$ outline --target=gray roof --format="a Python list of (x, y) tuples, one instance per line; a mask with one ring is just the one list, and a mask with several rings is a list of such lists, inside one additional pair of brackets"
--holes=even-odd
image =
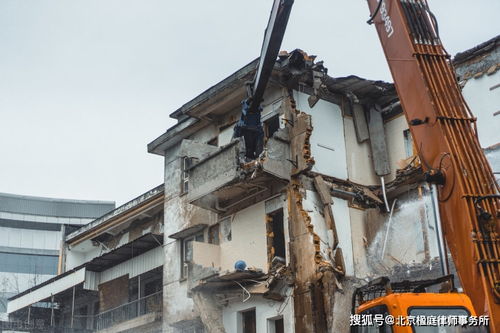
[(482, 43), (462, 52), (457, 53), (453, 59), (454, 64), (457, 65), (464, 62), (476, 57), (493, 51), (497, 48), (500, 43), (500, 35), (498, 35)]
[(23, 214), (58, 217), (91, 218), (97, 218), (107, 213), (115, 208), (115, 202), (109, 201), (74, 200), (30, 196), (0, 193), (0, 212), (5, 212)]
[(105, 223), (111, 219), (123, 214), (156, 196), (161, 193), (164, 193), (164, 184), (161, 184), (156, 187), (146, 192), (126, 203), (113, 210), (110, 211), (106, 214), (101, 216), (97, 219), (89, 223), (68, 235), (65, 240), (68, 242), (76, 238), (85, 233), (89, 232), (95, 228)]
[(453, 60), (454, 67), (459, 80), (466, 80), (472, 77), (477, 78), (485, 74), (491, 75), (500, 69), (500, 35), (499, 35), (470, 49), (460, 53), (456, 54)]

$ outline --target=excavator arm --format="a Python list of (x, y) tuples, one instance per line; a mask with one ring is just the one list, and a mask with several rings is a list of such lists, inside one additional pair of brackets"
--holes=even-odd
[(470, 297), (477, 313), (490, 315), (491, 332), (500, 333), (500, 249), (499, 236), (500, 202), (499, 189), (489, 164), (480, 146), (477, 135), (476, 120), (471, 113), (461, 93), (449, 57), (440, 40), (437, 21), (430, 10), (426, 0), (368, 0), (371, 16), (369, 23), (374, 23), (393, 77), (397, 91), (428, 181), (434, 184), (438, 189), (439, 208), (444, 236), (455, 264), (460, 281), (466, 294)]
[(263, 143), (264, 133), (260, 117), (261, 109), (260, 103), (262, 102), (266, 88), (272, 73), (282, 42), (294, 0), (274, 0), (273, 5), (265, 33), (258, 65), (255, 76), (252, 82), (248, 82), (247, 87), (247, 98), (241, 102), (242, 105), (241, 118), (235, 126), (233, 137), (243, 137), (245, 144), (245, 158), (252, 160), (258, 157), (263, 152)]

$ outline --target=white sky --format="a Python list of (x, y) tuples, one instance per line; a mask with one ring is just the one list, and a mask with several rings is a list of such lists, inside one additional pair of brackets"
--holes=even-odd
[[(163, 179), (162, 157), (147, 153), (146, 145), (175, 123), (167, 116), (183, 104), (258, 56), (273, 0), (219, 0), (199, 1), (139, 0), (0, 0), (0, 192), (66, 198), (116, 201), (121, 204), (161, 183)], [(332, 77), (354, 74), (371, 79), (391, 80), (374, 27), (365, 23), (369, 13), (365, 0), (296, 0), (282, 48), (288, 50), (300, 48), (324, 61)], [(442, 39), (448, 51), (453, 55), (489, 39), (500, 33), (500, 0), (430, 0), (430, 5), (438, 20)]]

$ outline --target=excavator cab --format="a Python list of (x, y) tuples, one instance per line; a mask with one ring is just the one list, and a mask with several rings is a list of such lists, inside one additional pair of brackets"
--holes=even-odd
[(487, 323), (480, 321), (475, 312), (470, 299), (466, 294), (456, 292), (453, 281), (453, 274), (433, 280), (407, 281), (393, 283), (386, 277), (381, 277), (356, 290), (353, 296), (353, 314), (351, 318), (351, 333), (477, 333), (488, 333)]

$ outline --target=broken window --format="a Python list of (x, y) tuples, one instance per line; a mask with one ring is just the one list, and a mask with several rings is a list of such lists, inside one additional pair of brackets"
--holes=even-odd
[(264, 126), (265, 136), (267, 139), (273, 136), (274, 133), (280, 129), (280, 123), (279, 114), (277, 114), (264, 121)]
[(182, 240), (182, 246), (181, 250), (182, 254), (181, 263), (182, 263), (181, 272), (181, 278), (187, 278), (188, 272), (188, 264), (192, 262), (193, 258), (193, 241), (200, 242), (204, 242), (204, 235), (201, 231), (200, 233), (193, 235)]
[(208, 243), (210, 244), (219, 245), (220, 241), (219, 235), (219, 231), (220, 229), (219, 224), (215, 224), (217, 225), (210, 226), (208, 230)]
[(223, 219), (219, 222), (220, 227), (220, 231), (221, 241), (223, 242), (230, 241), (232, 240), (231, 223), (231, 219), (232, 218), (228, 217)]
[(181, 189), (181, 193), (187, 193), (189, 189), (189, 168), (199, 159), (192, 157), (186, 157), (186, 156), (182, 158), (182, 176)]
[(286, 263), (286, 248), (285, 243), (284, 224), (283, 226), (284, 220), (283, 209), (281, 208), (267, 215), (266, 219), (267, 219), (268, 248), (268, 255), (269, 263), (270, 265), (274, 257), (281, 257)]
[(284, 321), (282, 317), (278, 318), (268, 319), (268, 332), (271, 333), (285, 333), (284, 328)]
[(407, 129), (403, 131), (404, 137), (404, 142), (405, 148), (406, 158), (408, 158), (414, 155), (413, 148), (413, 141), (411, 133), (409, 129)]
[(252, 310), (247, 310), (240, 313), (241, 323), (241, 333), (256, 333), (256, 314), (255, 309), (250, 309)]

